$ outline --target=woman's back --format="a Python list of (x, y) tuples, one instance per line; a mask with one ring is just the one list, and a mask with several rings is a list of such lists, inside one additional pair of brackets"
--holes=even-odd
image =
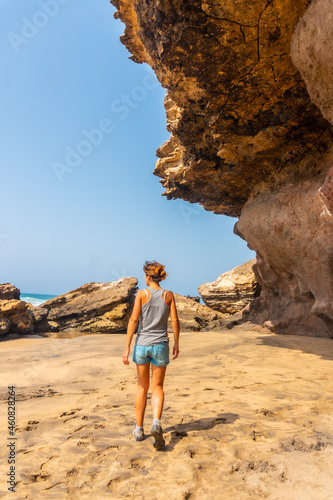
[(156, 289), (149, 286), (144, 290), (147, 301), (141, 305), (141, 312), (139, 322), (138, 330), (135, 343), (139, 345), (153, 345), (169, 341), (167, 330), (168, 319), (170, 312), (170, 306), (165, 302), (166, 296), (166, 291), (161, 288)]

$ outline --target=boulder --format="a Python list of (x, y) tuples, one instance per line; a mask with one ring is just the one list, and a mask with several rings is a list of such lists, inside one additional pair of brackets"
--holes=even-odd
[(31, 305), (23, 301), (14, 299), (10, 300), (0, 300), (0, 335), (11, 333), (25, 334), (34, 332), (34, 328), (33, 326), (34, 320), (31, 308)]
[[(180, 331), (198, 331), (221, 330), (225, 328), (225, 315), (206, 306), (197, 302), (198, 301), (176, 294), (174, 294), (180, 325)], [(169, 327), (168, 329), (172, 334), (171, 321), (169, 318)]]
[(6, 284), (0, 284), (0, 300), (20, 300), (20, 290), (14, 286), (8, 283), (4, 283)]
[(95, 333), (109, 333), (122, 332), (126, 330), (128, 321), (133, 305), (138, 282), (136, 278), (122, 278), (117, 281), (106, 283), (89, 283), (67, 293), (52, 299), (33, 309), (35, 321), (35, 332), (38, 333), (54, 331), (80, 332)]
[(33, 328), (34, 318), (32, 312), (32, 305), (20, 300), (20, 290), (14, 286), (8, 283), (4, 284), (0, 284), (0, 335), (16, 333), (21, 334), (33, 333)]
[(222, 313), (232, 315), (240, 311), (256, 297), (260, 294), (261, 288), (256, 279), (252, 268), (257, 261), (251, 260), (236, 268), (219, 276), (217, 280), (213, 282), (200, 285), (198, 290), (205, 304), (211, 308)]

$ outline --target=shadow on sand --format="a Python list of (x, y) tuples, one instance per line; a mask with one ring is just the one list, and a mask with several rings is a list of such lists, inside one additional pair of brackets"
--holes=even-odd
[[(210, 418), (209, 417), (191, 421), (186, 423), (181, 423), (171, 427), (163, 428), (163, 432), (164, 436), (171, 431), (171, 437), (170, 442), (159, 452), (168, 452), (172, 451), (179, 442), (191, 432), (200, 431), (204, 431), (209, 430), (213, 428), (218, 425), (224, 425), (233, 423), (239, 418), (238, 414), (230, 413), (222, 413)], [(150, 438), (150, 435), (146, 436)]]
[(297, 350), (308, 354), (312, 354), (320, 357), (326, 360), (333, 360), (333, 339), (325, 338), (301, 336), (299, 335), (277, 335), (279, 334), (262, 337), (258, 337), (257, 340), (259, 344), (257, 345), (262, 345), (290, 350)]

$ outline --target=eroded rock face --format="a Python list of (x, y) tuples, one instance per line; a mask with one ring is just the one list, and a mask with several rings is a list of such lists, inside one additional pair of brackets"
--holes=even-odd
[[(180, 325), (180, 331), (201, 331), (220, 330), (225, 328), (226, 324), (226, 318), (223, 314), (197, 302), (198, 301), (176, 294), (174, 294)], [(171, 322), (169, 318), (168, 330), (172, 334)]]
[(232, 315), (244, 309), (254, 298), (259, 296), (261, 288), (257, 281), (254, 273), (252, 269), (256, 262), (255, 260), (250, 260), (244, 264), (235, 268), (232, 270), (223, 274), (215, 281), (210, 283), (206, 283), (199, 286), (198, 290), (202, 298), (206, 305), (213, 309), (223, 313)]
[(299, 183), (287, 185), (276, 193), (265, 193), (250, 201), (243, 208), (241, 217), (236, 225), (236, 232), (245, 238), (250, 248), (257, 252), (257, 263), (254, 267), (256, 278), (263, 288), (261, 295), (250, 306), (247, 318), (258, 323), (262, 323), (279, 333), (333, 337), (333, 216), (331, 210), (331, 201), (326, 198), (331, 184), (331, 174)]
[(109, 333), (125, 331), (127, 327), (128, 320), (131, 313), (138, 282), (136, 278), (122, 278), (117, 281), (108, 283), (90, 283), (85, 285), (65, 294), (49, 300), (38, 307), (34, 308), (35, 324), (35, 331), (39, 333), (51, 331), (85, 332), (96, 333)]

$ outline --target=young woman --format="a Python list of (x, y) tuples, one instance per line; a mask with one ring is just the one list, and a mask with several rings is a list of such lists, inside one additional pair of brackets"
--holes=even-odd
[(155, 449), (162, 449), (165, 445), (160, 419), (162, 414), (164, 399), (163, 386), (166, 368), (169, 363), (169, 339), (167, 329), (168, 318), (171, 317), (174, 338), (173, 353), (173, 359), (177, 359), (179, 352), (179, 323), (173, 292), (164, 290), (160, 286), (160, 282), (167, 277), (164, 266), (155, 261), (146, 261), (143, 267), (147, 289), (139, 290), (136, 296), (133, 311), (128, 324), (125, 350), (122, 359), (125, 365), (129, 364), (128, 360), (132, 338), (139, 322), (133, 353), (132, 361), (136, 363), (138, 382), (137, 392), (135, 401), (136, 413), (136, 427), (133, 432), (136, 442), (144, 439), (143, 423), (147, 400), (147, 394), (149, 386), (150, 364), (152, 369), (152, 395), (151, 399), (153, 412), (153, 421), (151, 433), (155, 439), (154, 445)]

